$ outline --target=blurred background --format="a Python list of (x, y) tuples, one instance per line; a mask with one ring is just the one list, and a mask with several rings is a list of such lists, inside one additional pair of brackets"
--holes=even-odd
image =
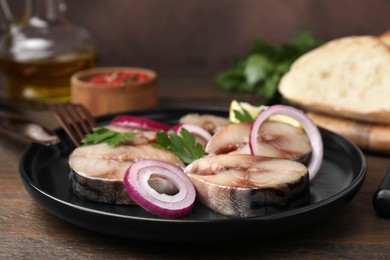
[[(296, 32), (307, 30), (318, 40), (328, 40), (344, 36), (369, 34), (378, 35), (388, 30), (390, 26), (390, 1), (384, 0), (359, 1), (353, 0), (223, 0), (203, 1), (159, 0), (118, 0), (114, 1), (100, 0), (67, 0), (66, 16), (74, 23), (87, 29), (94, 39), (98, 55), (98, 66), (131, 66), (144, 67), (158, 71), (159, 77), (161, 104), (169, 104), (171, 98), (178, 98), (192, 95), (191, 103), (195, 103), (202, 99), (202, 91), (196, 91), (191, 94), (177, 91), (177, 85), (191, 89), (195, 86), (206, 86), (213, 89), (215, 75), (231, 66), (234, 57), (245, 55), (250, 49), (255, 39), (259, 37), (272, 44), (278, 45), (289, 41)], [(20, 0), (8, 1), (12, 11), (16, 17), (23, 17), (24, 1)], [(216, 99), (216, 105), (226, 105), (226, 92), (216, 89), (217, 95), (223, 96), (220, 102)], [(243, 99), (253, 100), (252, 96)]]
[[(288, 41), (296, 31), (308, 30), (318, 39), (326, 40), (347, 35), (380, 34), (390, 28), (390, 1), (384, 0), (359, 1), (353, 0), (223, 0), (203, 1), (159, 0), (117, 0), (113, 1), (101, 0), (66, 0), (67, 8), (66, 15), (73, 22), (88, 29), (94, 38), (99, 56), (99, 65), (110, 65), (142, 66), (157, 69), (180, 68), (184, 66), (190, 68), (207, 68), (215, 70), (223, 69), (229, 66), (234, 56), (246, 54), (256, 37), (260, 37), (273, 44), (280, 44)], [(21, 18), (24, 8), (24, 0), (13, 0), (8, 2), (15, 15)]]

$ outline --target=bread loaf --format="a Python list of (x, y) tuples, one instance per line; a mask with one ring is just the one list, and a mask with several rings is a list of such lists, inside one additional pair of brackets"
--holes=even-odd
[(301, 106), (316, 111), (367, 121), (390, 124), (390, 48), (385, 44), (386, 37), (362, 36), (352, 36), (333, 40), (307, 53), (295, 61), (291, 67), (289, 72), (284, 75), (279, 84), (279, 92), (286, 98)]
[(319, 126), (329, 130), (337, 133), (347, 138), (354, 143), (364, 150), (367, 151), (379, 153), (390, 154), (390, 125), (371, 123), (367, 123), (355, 120), (331, 116), (315, 112), (308, 112), (307, 115)]
[(390, 47), (390, 31), (388, 31), (384, 33), (379, 37), (381, 41), (385, 44)]

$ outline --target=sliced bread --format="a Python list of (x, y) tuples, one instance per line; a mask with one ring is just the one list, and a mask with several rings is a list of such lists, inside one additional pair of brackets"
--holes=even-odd
[(325, 114), (314, 112), (308, 112), (307, 114), (317, 125), (321, 127), (337, 133), (347, 138), (358, 146), (365, 151), (369, 151), (377, 153), (390, 154), (390, 125), (363, 122), (351, 119), (325, 115)]
[(279, 91), (283, 96), (299, 105), (315, 111), (319, 111), (331, 114), (335, 114), (362, 120), (390, 124), (390, 49), (379, 37), (369, 36), (352, 36), (333, 40), (305, 54), (295, 61), (291, 67), (289, 72), (284, 75), (279, 84)]

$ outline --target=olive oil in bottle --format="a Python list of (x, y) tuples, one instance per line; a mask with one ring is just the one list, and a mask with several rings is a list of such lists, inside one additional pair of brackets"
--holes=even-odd
[(2, 71), (6, 76), (6, 95), (12, 98), (38, 101), (48, 103), (61, 103), (70, 101), (70, 77), (78, 71), (94, 67), (96, 62), (96, 57), (94, 53), (84, 53), (80, 54), (74, 54), (62, 55), (57, 57), (37, 60), (25, 61), (22, 62), (8, 59), (0, 59), (0, 67)]
[[(96, 60), (95, 49), (92, 39), (86, 30), (70, 22), (64, 14), (66, 8), (64, 0), (25, 0), (25, 13), (21, 22), (15, 22), (11, 14), (7, 11), (7, 28), (0, 38), (0, 68), (5, 77), (6, 83), (5, 94), (12, 98), (50, 103), (70, 102), (70, 77), (78, 71), (94, 67)], [(3, 1), (1, 7), (5, 7), (7, 2)]]

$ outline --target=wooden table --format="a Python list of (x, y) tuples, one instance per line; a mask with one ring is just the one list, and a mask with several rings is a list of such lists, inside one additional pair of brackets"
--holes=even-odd
[[(86, 258), (99, 259), (137, 259), (160, 258), (170, 259), (197, 258), (234, 258), (238, 259), (251, 258), (277, 259), (286, 258), (303, 259), (307, 258), (334, 259), (340, 258), (383, 259), (390, 257), (390, 219), (382, 218), (375, 213), (371, 203), (373, 194), (384, 176), (385, 171), (390, 164), (390, 158), (383, 156), (366, 154), (368, 169), (363, 185), (353, 200), (326, 220), (294, 232), (270, 237), (269, 239), (259, 239), (231, 245), (214, 243), (204, 244), (163, 244), (123, 239), (92, 232), (72, 225), (49, 214), (28, 195), (23, 186), (19, 177), (18, 163), (21, 153), (27, 146), (0, 135), (0, 259), (82, 259)], [(210, 73), (192, 73), (173, 78), (169, 73), (162, 75), (160, 82), (162, 106), (191, 105), (221, 106), (229, 104), (231, 98), (253, 99), (252, 97), (231, 95), (216, 89), (212, 85)], [(186, 93), (177, 91), (178, 87), (186, 89)], [(44, 121), (51, 121), (48, 114)]]

